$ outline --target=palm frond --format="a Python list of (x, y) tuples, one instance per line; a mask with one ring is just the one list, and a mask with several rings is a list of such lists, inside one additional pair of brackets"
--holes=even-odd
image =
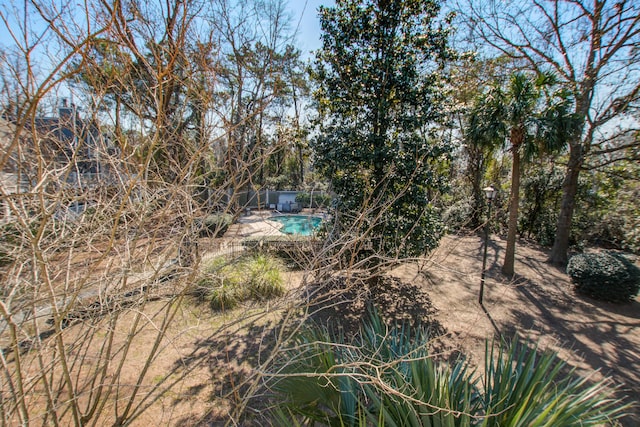
[(607, 381), (591, 383), (589, 379), (580, 377), (552, 352), (539, 350), (537, 346), (515, 339), (509, 344), (505, 342), (487, 342), (485, 349), (485, 368), (481, 383), (464, 359), (448, 362), (436, 360), (428, 352), (429, 332), (427, 328), (413, 328), (403, 325), (388, 327), (374, 311), (351, 344), (346, 344), (343, 336), (330, 334), (326, 328), (310, 328), (299, 335), (283, 355), (284, 367), (277, 372), (285, 375), (274, 383), (273, 389), (282, 393), (283, 400), (277, 416), (295, 417), (297, 425), (365, 426), (499, 427), (595, 426), (620, 418), (629, 407), (613, 397), (614, 390)]
[(558, 426), (585, 426), (596, 425), (620, 417), (629, 407), (612, 397), (613, 390), (605, 380), (588, 387), (588, 379), (578, 377), (573, 369), (568, 369), (565, 362), (559, 359), (556, 353), (548, 351), (540, 351), (537, 346), (530, 346), (516, 338), (509, 347), (495, 343), (487, 344), (486, 351), (484, 385), (484, 404), (486, 416), (482, 424), (483, 427)]

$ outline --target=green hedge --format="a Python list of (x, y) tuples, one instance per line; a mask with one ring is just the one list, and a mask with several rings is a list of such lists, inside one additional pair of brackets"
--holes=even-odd
[(223, 213), (218, 214), (211, 214), (207, 216), (201, 220), (201, 225), (200, 234), (204, 236), (213, 237), (221, 237), (226, 232), (228, 228), (233, 222), (233, 216), (229, 214)]
[(314, 192), (312, 197), (310, 193), (306, 192), (296, 194), (296, 202), (300, 203), (305, 207), (311, 208), (328, 207), (331, 205), (331, 197), (326, 194), (318, 192)]
[(572, 279), (576, 286), (576, 290), (596, 299), (614, 302), (626, 302), (631, 300), (637, 295), (640, 288), (640, 269), (625, 257), (620, 254), (612, 252), (580, 254), (570, 258), (567, 268), (567, 273)]

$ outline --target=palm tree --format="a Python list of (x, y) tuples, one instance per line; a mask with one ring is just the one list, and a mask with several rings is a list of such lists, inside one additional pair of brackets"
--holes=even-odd
[[(463, 131), (465, 146), (465, 150), (467, 154), (467, 174), (472, 188), (473, 208), (470, 224), (474, 227), (481, 225), (481, 214), (486, 198), (482, 189), (487, 166), (494, 156), (495, 152), (504, 142), (504, 138), (498, 137), (504, 134), (505, 130), (503, 121), (494, 121), (490, 118), (503, 108), (500, 100), (504, 97), (500, 87), (494, 85), (487, 93), (477, 96), (466, 118), (466, 124)], [(489, 130), (487, 126), (489, 123), (494, 129)], [(502, 116), (501, 112), (497, 115)]]
[(474, 128), (467, 131), (469, 135), (485, 146), (506, 145), (512, 156), (512, 165), (507, 244), (502, 272), (509, 277), (514, 276), (515, 245), (518, 217), (521, 164), (544, 152), (556, 152), (564, 147), (573, 130), (575, 121), (569, 111), (571, 100), (564, 90), (552, 91), (556, 86), (556, 78), (551, 74), (543, 74), (533, 77), (521, 72), (513, 73), (505, 90), (496, 83), (476, 104), (472, 112), (475, 116), (468, 121)]

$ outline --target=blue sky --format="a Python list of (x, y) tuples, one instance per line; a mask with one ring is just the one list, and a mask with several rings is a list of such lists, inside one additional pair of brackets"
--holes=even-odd
[[(292, 15), (292, 23), (293, 29), (298, 29), (298, 46), (306, 56), (310, 52), (317, 49), (321, 46), (319, 38), (320, 34), (320, 27), (317, 12), (318, 6), (335, 6), (335, 0), (288, 0), (288, 7)], [(8, 46), (12, 44), (12, 40), (4, 24), (0, 24), (0, 45)], [(10, 18), (13, 18), (9, 4), (2, 5), (2, 12), (6, 12), (6, 17), (14, 24)]]
[(292, 24), (294, 28), (298, 27), (298, 46), (306, 56), (310, 52), (321, 47), (320, 38), (320, 29), (319, 20), (317, 14), (317, 10), (319, 6), (335, 6), (334, 0), (289, 0), (289, 8), (292, 12), (293, 18)]

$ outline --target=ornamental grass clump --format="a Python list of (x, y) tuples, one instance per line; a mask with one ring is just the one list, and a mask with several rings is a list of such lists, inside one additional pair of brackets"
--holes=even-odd
[(640, 288), (640, 269), (621, 254), (613, 252), (603, 252), (599, 253), (588, 253), (575, 255), (569, 261), (567, 268), (567, 273), (575, 284), (578, 292), (599, 300), (614, 302), (627, 302), (635, 298)]
[(223, 257), (219, 257), (210, 261), (205, 268), (197, 284), (196, 294), (202, 299), (208, 301), (212, 309), (216, 310), (233, 309), (244, 301), (251, 300), (263, 301), (285, 294), (284, 282), (281, 274), (282, 266), (275, 258), (262, 254), (255, 254), (235, 260), (228, 261)]

